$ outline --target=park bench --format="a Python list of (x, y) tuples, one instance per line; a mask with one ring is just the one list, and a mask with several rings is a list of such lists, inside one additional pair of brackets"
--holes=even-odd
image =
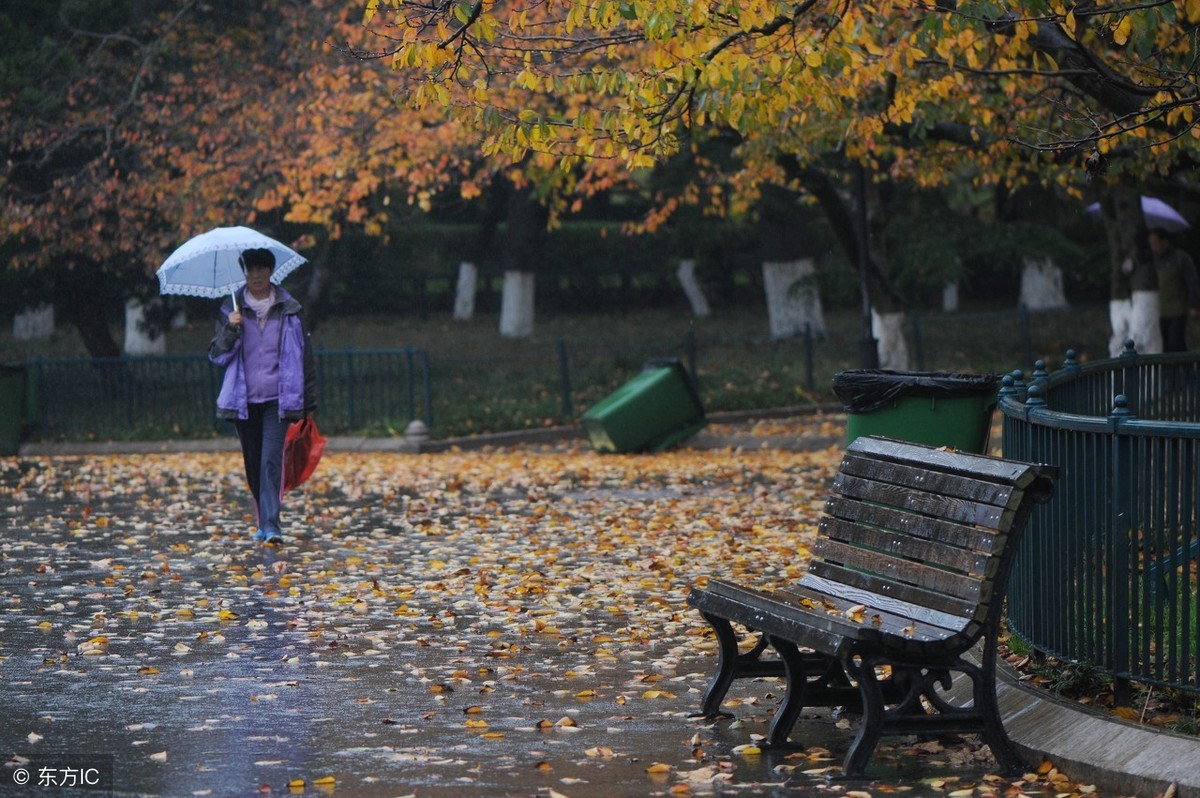
[[(786, 678), (786, 696), (771, 721), (766, 746), (785, 746), (803, 707), (842, 707), (863, 716), (843, 765), (844, 775), (861, 778), (878, 742), (884, 735), (980, 733), (1005, 772), (1019, 772), (1026, 766), (1004, 732), (995, 693), (996, 651), (1004, 593), (1013, 557), (1033, 505), (1050, 499), (1058, 468), (872, 437), (859, 437), (848, 447), (831, 490), (807, 572), (793, 583), (757, 588), (712, 578), (690, 592), (687, 603), (699, 610), (716, 634), (719, 661), (697, 716), (722, 717), (721, 704), (735, 679), (777, 675)], [(947, 699), (953, 671), (971, 680), (971, 703), (957, 707)], [(742, 653), (734, 623), (756, 637), (753, 647)], [(769, 647), (777, 657), (763, 657)]]

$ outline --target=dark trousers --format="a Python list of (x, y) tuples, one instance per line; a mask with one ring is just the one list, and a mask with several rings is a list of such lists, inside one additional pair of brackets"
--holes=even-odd
[(1188, 315), (1183, 316), (1160, 317), (1160, 326), (1163, 344), (1163, 352), (1182, 352), (1187, 351), (1187, 343), (1186, 339)]
[(281, 532), (280, 516), (283, 480), (283, 452), (286, 435), (290, 422), (280, 419), (277, 401), (249, 404), (247, 420), (236, 420), (235, 425), (241, 446), (248, 485), (254, 501), (256, 524), (259, 531)]

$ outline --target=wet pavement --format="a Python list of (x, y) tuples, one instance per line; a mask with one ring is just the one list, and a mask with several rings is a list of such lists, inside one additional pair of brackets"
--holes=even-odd
[[(13, 784), (18, 772), (61, 778), (88, 765), (112, 774), (112, 795), (589, 796), (841, 794), (855, 789), (918, 795), (996, 793), (1009, 783), (988, 778), (991, 756), (975, 745), (899, 740), (882, 747), (869, 784), (828, 781), (851, 739), (850, 721), (812, 713), (796, 726), (797, 751), (756, 751), (784, 688), (777, 680), (738, 684), (732, 694), (736, 722), (691, 719), (715, 662), (701, 619), (683, 603), (689, 583), (719, 567), (760, 579), (792, 572), (797, 545), (808, 538), (839, 450), (822, 444), (811, 452), (684, 451), (651, 457), (599, 456), (578, 447), (434, 454), (331, 454), (303, 492), (288, 499), (295, 535), (277, 549), (251, 543), (236, 460), (227, 453), (0, 459), (0, 688), (2, 701), (0, 795), (93, 795), (97, 792)], [(1053, 794), (1049, 785), (1028, 785), (1025, 794)]]

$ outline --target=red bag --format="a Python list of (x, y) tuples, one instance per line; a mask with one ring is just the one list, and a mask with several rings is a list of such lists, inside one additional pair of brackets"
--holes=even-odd
[(284, 481), (283, 488), (285, 492), (301, 485), (310, 477), (317, 467), (328, 439), (319, 433), (315, 419), (307, 416), (289, 427), (285, 438), (284, 455)]

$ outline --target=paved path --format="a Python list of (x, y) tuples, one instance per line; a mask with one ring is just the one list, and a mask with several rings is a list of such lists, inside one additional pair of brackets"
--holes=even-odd
[[(504, 685), (508, 742), (494, 741), (485, 760), (461, 736), (462, 717), (446, 720), (446, 702), (424, 689), (409, 694), (402, 685), (439, 678), (453, 652), (418, 638), (390, 638), (352, 612), (339, 620), (349, 655), (318, 668), (288, 665), (310, 631), (304, 607), (264, 601), (254, 612), (256, 623), (214, 628), (233, 657), (214, 664), (193, 641), (198, 624), (181, 619), (148, 635), (125, 654), (135, 657), (132, 672), (128, 663), (74, 670), (55, 663), (55, 646), (42, 643), (27, 614), (51, 608), (76, 619), (80, 644), (88, 638), (89, 590), (98, 602), (105, 587), (84, 587), (89, 562), (126, 558), (120, 537), (108, 538), (91, 550), (81, 541), (49, 571), (37, 571), (36, 544), (9, 529), (0, 591), (10, 604), (0, 620), (6, 717), (0, 739), (6, 754), (37, 749), (30, 740), (56, 736), (75, 758), (87, 751), (142, 749), (151, 763), (160, 749), (199, 751), (182, 774), (167, 757), (133, 781), (126, 794), (177, 794), (172, 785), (187, 784), (189, 794), (243, 794), (249, 779), (285, 783), (297, 774), (352, 773), (359, 779), (355, 794), (395, 795), (394, 784), (371, 793), (372, 776), (403, 768), (416, 795), (500, 794), (543, 795), (552, 788), (567, 796), (665, 794), (666, 785), (645, 780), (646, 763), (670, 758), (682, 741), (680, 712), (620, 716), (559, 690), (560, 655), (553, 649), (530, 651), (524, 658), (536, 677)], [(1076, 782), (1097, 785), (1099, 795), (1159, 796), (1174, 782), (1182, 798), (1200, 798), (1200, 739), (1156, 731), (1048, 698), (1044, 691), (1023, 687), (1011, 671), (1003, 669), (1000, 696), (1010, 736), (1033, 759), (1048, 758)], [(420, 445), (397, 439), (333, 438), (329, 451), (439, 451), (580, 443), (582, 431), (557, 428)], [(729, 414), (684, 444), (694, 448), (826, 448), (839, 444), (837, 435), (751, 434), (755, 414)], [(236, 441), (224, 440), (157, 443), (26, 445), (21, 456), (236, 450)], [(230, 556), (246, 558), (243, 569), (278, 567), (262, 549), (239, 553), (193, 542), (188, 561), (167, 561), (206, 585), (204, 569)], [(737, 776), (769, 794), (795, 794), (780, 776), (789, 763), (765, 756), (760, 762), (742, 762)], [(745, 728), (696, 727), (712, 746), (737, 747), (751, 730), (765, 731), (766, 713), (749, 709)], [(818, 715), (801, 724), (808, 744), (837, 748), (845, 743), (832, 718)], [(603, 680), (617, 689), (633, 690), (651, 667), (648, 662), (613, 662)], [(675, 684), (704, 682), (710, 662), (685, 660), (669, 675)], [(532, 714), (554, 723), (569, 716), (580, 719), (579, 733), (559, 725), (551, 734), (523, 727)], [(597, 754), (567, 762), (554, 758), (567, 736), (573, 750), (596, 750)], [(394, 691), (418, 696), (415, 706), (388, 706)], [(876, 773), (884, 778), (904, 772), (903, 755)], [(153, 689), (137, 679), (138, 667), (155, 670)], [(151, 602), (165, 605), (173, 586), (164, 582)], [(425, 724), (393, 719), (415, 712), (430, 716)], [(460, 679), (463, 686), (489, 680), (469, 673)], [(229, 758), (227, 742), (243, 747), (240, 756)], [(454, 704), (467, 708), (474, 700), (465, 692)], [(65, 508), (49, 503), (42, 511), (51, 516)], [(60, 689), (46, 694), (46, 673)], [(306, 558), (330, 556), (313, 550)], [(638, 750), (622, 748), (636, 739)], [(168, 544), (174, 533), (161, 531)]]

